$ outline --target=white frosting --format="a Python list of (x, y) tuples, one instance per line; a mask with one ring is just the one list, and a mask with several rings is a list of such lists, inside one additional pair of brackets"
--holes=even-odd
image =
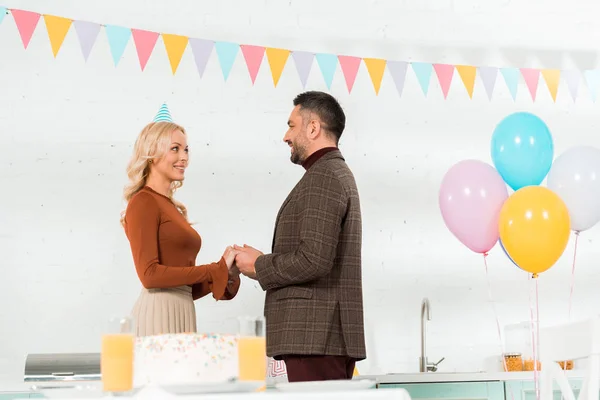
[(237, 378), (239, 374), (238, 357), (238, 337), (234, 335), (208, 334), (197, 333), (199, 334), (173, 334), (150, 336), (136, 338), (134, 360), (134, 386), (138, 387), (148, 384), (215, 383)]

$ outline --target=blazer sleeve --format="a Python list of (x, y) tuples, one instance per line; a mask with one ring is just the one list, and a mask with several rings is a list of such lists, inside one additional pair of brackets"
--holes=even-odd
[(144, 288), (167, 288), (200, 283), (206, 284), (207, 290), (212, 291), (214, 298), (218, 300), (223, 297), (227, 285), (228, 275), (228, 269), (223, 257), (219, 262), (198, 266), (192, 266), (164, 265), (159, 262), (158, 247), (158, 231), (160, 223), (160, 209), (156, 201), (150, 193), (139, 192), (130, 202), (127, 208), (125, 219), (126, 228), (137, 274)]
[(313, 281), (327, 275), (332, 270), (337, 251), (337, 247), (342, 226), (342, 221), (347, 211), (347, 197), (344, 189), (339, 181), (333, 174), (321, 175), (314, 174), (309, 180), (297, 204), (301, 208), (298, 217), (300, 222), (299, 233), (299, 245), (296, 250), (288, 253), (279, 253), (262, 255), (258, 257), (255, 263), (256, 277), (263, 290), (271, 289)]

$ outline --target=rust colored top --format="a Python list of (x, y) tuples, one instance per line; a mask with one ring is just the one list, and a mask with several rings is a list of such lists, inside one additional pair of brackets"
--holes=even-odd
[(169, 288), (187, 285), (192, 287), (193, 300), (199, 299), (211, 292), (216, 300), (228, 300), (234, 298), (240, 286), (239, 276), (230, 280), (227, 265), (222, 257), (218, 262), (196, 266), (196, 257), (200, 250), (202, 242), (200, 235), (191, 227), (169, 198), (146, 186), (132, 197), (127, 206), (125, 218), (125, 231), (129, 241), (137, 274), (144, 288)]

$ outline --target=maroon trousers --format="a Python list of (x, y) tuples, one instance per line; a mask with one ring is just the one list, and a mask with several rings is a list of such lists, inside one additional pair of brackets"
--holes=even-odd
[(315, 381), (352, 379), (356, 361), (352, 358), (344, 356), (318, 355), (283, 355), (282, 358), (286, 365), (288, 381), (292, 382)]

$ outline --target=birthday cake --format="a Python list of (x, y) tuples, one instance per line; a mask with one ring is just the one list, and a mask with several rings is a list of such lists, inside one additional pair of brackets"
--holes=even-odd
[(134, 358), (134, 387), (140, 387), (147, 384), (212, 383), (223, 382), (231, 379), (235, 379), (239, 376), (238, 355), (238, 337), (234, 335), (210, 334), (171, 334), (140, 337), (136, 338)]

